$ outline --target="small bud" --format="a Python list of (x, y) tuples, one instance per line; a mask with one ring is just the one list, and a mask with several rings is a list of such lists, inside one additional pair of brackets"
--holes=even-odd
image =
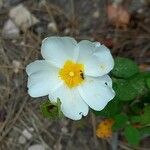
[(41, 111), (44, 117), (51, 119), (59, 119), (63, 117), (63, 113), (61, 111), (61, 107), (60, 109), (61, 103), (59, 99), (58, 98), (57, 103), (51, 103), (50, 100), (48, 100), (42, 103), (40, 107), (41, 107)]

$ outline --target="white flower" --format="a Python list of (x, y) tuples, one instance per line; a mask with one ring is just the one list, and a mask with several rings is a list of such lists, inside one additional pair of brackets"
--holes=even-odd
[(95, 110), (100, 111), (106, 106), (108, 102), (114, 98), (115, 94), (112, 88), (112, 82), (111, 78), (107, 75), (112, 69), (114, 65), (114, 61), (109, 50), (109, 49), (97, 42), (91, 42), (87, 40), (83, 40), (78, 43), (77, 44), (76, 40), (70, 37), (49, 37), (43, 40), (41, 48), (41, 53), (44, 59), (45, 60), (37, 60), (26, 67), (26, 71), (28, 75), (28, 93), (33, 97), (39, 97), (48, 95), (51, 102), (57, 102), (57, 98), (59, 98), (61, 102), (61, 109), (65, 116), (74, 120), (78, 120), (87, 115), (90, 107)]

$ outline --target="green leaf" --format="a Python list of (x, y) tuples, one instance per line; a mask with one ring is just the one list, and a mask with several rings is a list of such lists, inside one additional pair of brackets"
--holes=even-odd
[(142, 138), (149, 136), (150, 136), (150, 126), (149, 126), (139, 129), (140, 135)]
[(103, 110), (99, 111), (93, 111), (96, 115), (100, 116), (104, 116), (105, 117), (110, 118), (114, 116), (122, 111), (123, 104), (118, 100), (116, 99), (114, 99), (110, 101)]
[(130, 145), (131, 144), (133, 146), (137, 146), (139, 144), (140, 138), (140, 134), (138, 130), (130, 125), (129, 125), (125, 128), (124, 133), (124, 135)]
[(122, 101), (130, 101), (135, 99), (137, 95), (137, 91), (130, 85), (128, 81), (124, 80), (117, 80), (115, 84), (114, 85), (114, 89), (116, 93), (116, 98), (117, 98)]
[(130, 120), (132, 123), (137, 123), (141, 122), (141, 116), (132, 116), (131, 115)]
[(147, 81), (147, 85), (150, 90), (150, 78), (148, 78)]
[(141, 98), (142, 103), (146, 103), (149, 104), (150, 102), (150, 91), (148, 91), (148, 92), (144, 94)]
[(113, 76), (121, 78), (128, 78), (132, 76), (138, 72), (139, 71), (138, 66), (135, 62), (130, 59), (121, 57), (117, 57), (116, 59), (115, 57), (115, 65), (111, 73), (112, 73)]
[(58, 119), (63, 117), (63, 113), (62, 113), (60, 108), (61, 104), (60, 100), (58, 98), (57, 103), (51, 103), (50, 100), (45, 101), (40, 105), (41, 111), (44, 117), (51, 119)]
[(145, 78), (146, 79), (150, 78), (150, 71), (145, 71), (147, 72), (141, 72), (142, 74)]
[(129, 83), (131, 87), (135, 89), (138, 95), (146, 94), (144, 93), (147, 91), (146, 88), (145, 76), (141, 73), (140, 73), (138, 74), (137, 74), (133, 76), (126, 81), (128, 81), (128, 85)]
[(127, 115), (123, 114), (119, 114), (117, 115), (113, 118), (115, 121), (114, 125), (113, 126), (113, 130), (115, 130), (115, 131), (119, 129), (121, 129), (125, 127), (128, 120), (128, 119)]
[(145, 105), (144, 112), (141, 116), (141, 124), (150, 124), (150, 105), (147, 105), (146, 107)]
[(144, 104), (139, 102), (140, 103), (134, 103), (134, 104), (129, 106), (128, 108), (129, 108), (128, 114), (132, 116), (134, 115), (138, 116), (136, 115), (141, 115), (142, 109), (143, 111)]

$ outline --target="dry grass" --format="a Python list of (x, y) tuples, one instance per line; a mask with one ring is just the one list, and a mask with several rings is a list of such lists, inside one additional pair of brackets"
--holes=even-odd
[[(0, 38), (0, 150), (26, 150), (32, 143), (40, 143), (44, 145), (47, 150), (77, 150), (75, 149), (83, 150), (88, 150), (109, 149), (112, 143), (97, 139), (93, 133), (93, 128), (95, 131), (96, 122), (99, 120), (93, 116), (89, 116), (79, 122), (74, 122), (67, 119), (56, 121), (48, 120), (42, 117), (39, 109), (40, 101), (46, 98), (40, 98), (32, 99), (27, 93), (26, 83), (27, 81), (27, 77), (25, 70), (26, 65), (36, 59), (40, 59), (40, 47), (41, 41), (44, 37), (54, 35), (69, 35), (74, 36), (77, 40), (86, 39), (94, 39), (109, 44), (113, 42), (112, 51), (114, 55), (126, 56), (134, 59), (141, 65), (147, 65), (145, 69), (149, 69), (150, 59), (150, 34), (149, 25), (150, 21), (148, 13), (145, 9), (142, 15), (142, 19), (136, 14), (140, 18), (135, 18), (138, 20), (133, 20), (135, 25), (130, 27), (125, 30), (115, 28), (108, 23), (105, 12), (101, 11), (104, 5), (106, 7), (107, 3), (103, 0), (103, 3), (99, 1), (79, 1), (78, 3), (72, 0), (67, 3), (56, 3), (48, 2), (40, 8), (38, 3), (30, 0), (24, 2), (28, 9), (40, 19), (42, 23), (38, 26), (35, 26), (20, 34), (19, 38), (11, 40), (9, 39)], [(29, 131), (32, 135), (31, 139), (26, 141), (24, 144), (20, 144), (18, 140), (24, 129), (30, 130), (32, 127), (34, 131)], [(0, 11), (0, 26), (3, 27), (4, 23), (8, 17), (8, 12), (11, 6), (8, 6)], [(51, 21), (56, 23), (57, 33), (47, 29), (47, 23)], [(99, 19), (95, 19), (92, 15), (96, 9), (97, 10), (104, 13)], [(119, 143), (119, 149), (132, 149), (124, 143)], [(16, 61), (20, 64), (17, 73), (16, 68), (14, 61)], [(40, 27), (43, 32), (37, 33), (37, 32)], [(148, 21), (144, 23), (143, 18)], [(108, 39), (112, 39), (108, 43)]]

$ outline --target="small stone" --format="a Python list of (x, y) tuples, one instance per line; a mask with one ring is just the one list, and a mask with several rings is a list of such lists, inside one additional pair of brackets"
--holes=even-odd
[(62, 147), (61, 142), (60, 144), (59, 142), (54, 145), (54, 150), (62, 150)]
[(44, 146), (40, 144), (33, 144), (35, 145), (31, 145), (28, 149), (29, 150), (45, 150)]
[(15, 73), (18, 73), (21, 66), (21, 62), (17, 61), (18, 60), (13, 60), (12, 65), (13, 63), (13, 69)]
[(69, 29), (71, 28), (67, 28), (64, 30), (64, 34), (69, 34), (71, 30)]
[(122, 3), (124, 1), (122, 0), (113, 0), (113, 3), (117, 5)]
[(3, 4), (3, 0), (0, 0), (0, 10), (2, 8)]
[(25, 144), (26, 142), (26, 138), (25, 137), (21, 135), (19, 138), (18, 142), (21, 144)]
[(11, 9), (9, 13), (9, 17), (13, 20), (18, 27), (24, 31), (25, 31), (32, 26), (39, 22), (39, 20), (34, 16), (30, 13), (30, 12), (24, 5), (20, 4)]
[(22, 40), (20, 43), (21, 46), (24, 46), (25, 44), (24, 40), (23, 42)]
[(35, 131), (34, 130), (34, 128), (30, 127), (28, 130), (31, 132)]
[(47, 32), (47, 25), (46, 25), (43, 23), (40, 22), (38, 23), (33, 26), (32, 27), (33, 32), (39, 35), (43, 35), (42, 34)]
[(46, 0), (40, 0), (38, 4), (40, 8), (41, 7), (42, 7), (46, 5)]
[(141, 0), (139, 1), (143, 4), (147, 4), (149, 0)]
[(17, 38), (19, 36), (19, 32), (20, 32), (18, 28), (15, 24), (11, 19), (10, 19), (6, 21), (3, 28), (2, 32), (2, 36), (5, 38), (12, 39)]
[(66, 127), (62, 127), (61, 130), (62, 133), (67, 134), (68, 133), (68, 129)]
[(26, 129), (24, 129), (22, 133), (24, 137), (26, 137), (28, 140), (32, 138), (32, 134)]
[(100, 14), (99, 15), (99, 11), (95, 11), (93, 14), (94, 19), (95, 18), (99, 18)]
[(50, 22), (48, 25), (48, 29), (53, 32), (55, 33), (59, 32), (58, 31), (56, 24), (54, 22)]
[(141, 8), (136, 11), (140, 14), (141, 14), (145, 11)]

